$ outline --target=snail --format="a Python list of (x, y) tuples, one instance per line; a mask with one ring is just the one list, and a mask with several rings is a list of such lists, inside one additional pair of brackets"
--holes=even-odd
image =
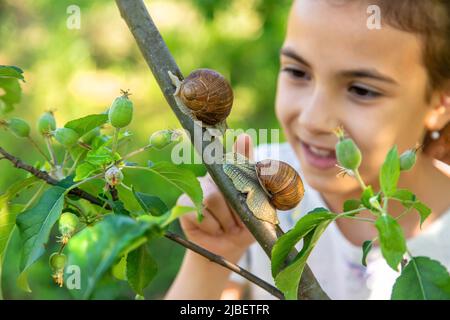
[(283, 211), (289, 210), (294, 208), (299, 204), (303, 197), (304, 193), (303, 183), (298, 173), (288, 164), (281, 161), (268, 159), (257, 162), (255, 166), (258, 179), (261, 185), (266, 192), (272, 205), (277, 209)]
[(176, 88), (174, 95), (178, 100), (181, 108), (184, 113), (191, 117), (192, 120), (197, 120), (201, 121), (203, 126), (207, 127), (216, 127), (223, 133), (226, 129), (225, 121), (231, 111), (233, 103), (234, 97), (232, 89), (228, 81), (219, 73), (210, 69), (198, 69), (191, 73), (182, 81), (170, 71), (168, 72), (173, 84)]
[(243, 156), (236, 153), (226, 154), (223, 170), (232, 181), (235, 187), (241, 192), (247, 194), (246, 202), (250, 210), (258, 219), (275, 224), (279, 223), (276, 210), (286, 211), (294, 208), (299, 204), (303, 197), (304, 193), (304, 187), (300, 175), (288, 164), (279, 160), (267, 159), (253, 163)]

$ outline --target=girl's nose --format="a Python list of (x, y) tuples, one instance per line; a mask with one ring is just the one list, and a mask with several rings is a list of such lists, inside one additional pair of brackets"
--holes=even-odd
[(299, 125), (305, 130), (305, 129), (312, 135), (324, 134), (331, 133), (340, 123), (338, 116), (338, 105), (336, 104), (336, 100), (320, 90), (316, 90), (313, 95), (311, 95), (309, 99), (305, 100), (302, 106), (300, 106), (300, 112), (298, 118)]

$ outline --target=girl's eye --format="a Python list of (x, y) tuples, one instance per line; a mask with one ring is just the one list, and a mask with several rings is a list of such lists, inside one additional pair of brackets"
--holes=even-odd
[(283, 69), (282, 67), (282, 72), (286, 72), (289, 76), (295, 79), (311, 80), (309, 79), (311, 79), (309, 75), (304, 71), (302, 70), (289, 67), (284, 67)]
[(351, 93), (355, 95), (360, 98), (367, 99), (373, 99), (381, 96), (382, 94), (378, 92), (359, 86), (352, 86), (347, 90)]

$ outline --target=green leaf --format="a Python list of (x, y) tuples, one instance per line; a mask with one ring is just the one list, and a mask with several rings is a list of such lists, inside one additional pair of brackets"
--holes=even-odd
[(0, 65), (0, 78), (14, 78), (20, 80), (24, 80), (23, 74), (23, 70), (18, 67), (14, 66), (10, 66)]
[(149, 228), (150, 224), (143, 221), (136, 221), (129, 217), (122, 215), (111, 215), (106, 216), (103, 220), (92, 227), (86, 228), (79, 232), (70, 240), (67, 248), (68, 260), (68, 265), (79, 265), (81, 272), (81, 290), (70, 290), (74, 297), (80, 299), (88, 299), (95, 288), (97, 283), (118, 259), (126, 253), (130, 246), (132, 246), (137, 242), (142, 244), (142, 239)]
[(275, 280), (276, 285), (284, 294), (286, 299), (291, 300), (296, 300), (298, 295), (298, 288), (305, 265), (310, 254), (311, 253), (320, 237), (333, 220), (332, 218), (323, 221), (318, 224), (304, 236), (304, 241), (303, 248), (291, 264), (290, 264), (276, 275)]
[(0, 199), (0, 264), (2, 263), (4, 254), (8, 245), (10, 238), (15, 226), (16, 221), (16, 217), (22, 210), (23, 212), (24, 205), (15, 204), (9, 205), (4, 203), (2, 199)]
[(10, 202), (17, 194), (38, 182), (36, 177), (32, 176), (25, 179), (21, 180), (10, 186), (6, 192), (0, 196), (0, 300), (3, 299), (1, 282), (4, 256), (14, 232), (16, 221), (16, 216), (24, 209), (24, 205), (18, 204), (10, 204)]
[(113, 157), (112, 152), (110, 149), (105, 146), (102, 146), (98, 148), (99, 149), (89, 151), (86, 156), (85, 160), (93, 165), (98, 167), (100, 166), (104, 166), (109, 164), (116, 160), (119, 160), (120, 156), (119, 157), (116, 153), (116, 157)]
[(129, 216), (130, 214), (130, 212), (126, 209), (124, 204), (122, 201), (118, 200), (114, 201), (108, 201), (108, 202), (111, 206), (114, 213), (117, 214), (125, 215)]
[(22, 272), (34, 263), (44, 252), (52, 228), (60, 216), (64, 202), (65, 189), (58, 186), (55, 186), (48, 189), (42, 196), (34, 207), (27, 210), (17, 216), (16, 222), (22, 238), (23, 250), (23, 254), (21, 264), (21, 272)]
[(23, 206), (15, 204), (10, 206), (9, 202), (16, 194), (37, 182), (37, 178), (33, 177), (30, 177), (23, 180), (21, 180), (10, 186), (6, 192), (0, 196), (0, 265), (1, 265), (4, 253), (8, 244), (11, 235), (13, 230), (16, 223), (16, 217), (19, 212), (23, 209)]
[(363, 253), (362, 260), (362, 265), (367, 267), (367, 264), (366, 259), (368, 254), (372, 248), (373, 242), (370, 240), (366, 241), (365, 241), (362, 246)]
[(398, 271), (398, 266), (401, 261), (406, 250), (406, 243), (403, 231), (397, 221), (388, 215), (382, 215), (376, 220), (375, 225), (378, 231), (380, 243), (382, 254), (389, 266), (396, 271)]
[(165, 219), (163, 220), (162, 227), (166, 227), (167, 226), (174, 221), (185, 214), (186, 214), (190, 212), (194, 212), (192, 211), (196, 209), (195, 208), (187, 206), (176, 206), (172, 208)]
[(364, 189), (364, 190), (361, 197), (361, 202), (366, 208), (371, 209), (372, 209), (372, 205), (370, 203), (370, 199), (374, 196), (374, 192), (373, 191), (372, 186), (369, 186)]
[(437, 261), (426, 257), (413, 257), (403, 270), (401, 274), (397, 279), (394, 285), (391, 297), (394, 300), (450, 300), (450, 277), (449, 273), (443, 265)]
[(83, 180), (89, 177), (95, 173), (100, 169), (100, 167), (86, 162), (81, 164), (76, 168), (76, 174), (74, 180), (75, 182)]
[(405, 189), (398, 189), (393, 194), (392, 193), (390, 197), (399, 201), (406, 207), (408, 208), (411, 207), (416, 200), (416, 196), (410, 191)]
[(84, 148), (78, 145), (75, 145), (68, 150), (70, 154), (70, 156), (76, 161), (77, 159), (79, 164), (81, 162), (88, 151)]
[(18, 277), (16, 283), (19, 288), (25, 292), (31, 293), (32, 291), (28, 282), (28, 270), (24, 270), (26, 271), (21, 272)]
[(290, 230), (278, 239), (272, 250), (271, 259), (272, 275), (274, 278), (283, 266), (284, 262), (291, 251), (299, 241), (315, 227), (322, 222), (334, 219), (336, 215), (331, 213), (326, 209), (319, 209), (322, 211), (316, 210), (307, 214), (297, 221), (296, 225)]
[(316, 207), (318, 208), (315, 208), (307, 213), (308, 214), (321, 213), (328, 212), (329, 214), (329, 210), (325, 208), (321, 207)]
[(138, 217), (138, 221), (139, 220), (150, 222), (157, 225), (161, 228), (164, 228), (177, 219), (185, 214), (196, 211), (196, 208), (187, 206), (175, 206), (163, 215), (159, 216), (155, 216), (143, 215)]
[(74, 120), (71, 121), (65, 124), (65, 127), (74, 130), (81, 136), (82, 136), (92, 130), (104, 124), (108, 121), (108, 115), (106, 114), (93, 114), (95, 115), (90, 115)]
[[(148, 171), (154, 173), (158, 175), (178, 189), (187, 194), (193, 202), (196, 208), (199, 218), (202, 217), (202, 206), (203, 192), (201, 188), (200, 184), (195, 175), (190, 170), (178, 167), (168, 162), (159, 162), (150, 167), (138, 167), (139, 169)], [(127, 167), (131, 169), (135, 167)]]
[(14, 105), (20, 102), (22, 93), (22, 91), (18, 80), (14, 78), (0, 78), (0, 88), (3, 89), (4, 93), (3, 95), (0, 95), (0, 114), (5, 114), (10, 112), (14, 110)]
[[(353, 200), (349, 200), (345, 201), (344, 205), (343, 206), (343, 211), (346, 212), (352, 211), (357, 209), (361, 207), (362, 204), (360, 200), (351, 199)], [(358, 213), (354, 213), (352, 216), (357, 214)]]
[(382, 191), (384, 195), (389, 196), (396, 192), (397, 185), (400, 174), (400, 162), (398, 153), (396, 145), (388, 153), (384, 162), (381, 168), (380, 177), (380, 184)]
[(417, 200), (416, 196), (411, 192), (408, 190), (404, 189), (400, 189), (391, 195), (391, 198), (401, 201), (402, 205), (406, 208), (410, 208), (412, 207), (419, 213), (420, 217), (420, 227), (422, 227), (422, 224), (431, 213), (431, 209), (423, 203), (421, 201)]
[(4, 94), (0, 95), (0, 114), (5, 114), (12, 111), (14, 108), (14, 104), (20, 103), (22, 91), (18, 80), (24, 80), (23, 72), (20, 68), (13, 66), (8, 66), (0, 65), (0, 88), (3, 88)]
[(137, 201), (142, 208), (145, 212), (155, 216), (160, 216), (167, 212), (169, 210), (165, 203), (158, 197), (135, 191), (134, 187), (133, 186), (132, 190), (135, 197)]
[(157, 273), (158, 269), (157, 264), (153, 257), (149, 254), (148, 246), (145, 244), (133, 251), (128, 254), (127, 263), (127, 278), (130, 285), (136, 293), (143, 296), (143, 289), (147, 287), (150, 283)]
[(421, 228), (424, 221), (425, 221), (427, 217), (431, 214), (431, 209), (428, 207), (423, 203), (419, 201), (416, 201), (413, 205), (414, 209), (416, 209), (420, 216), (420, 226)]
[(127, 279), (126, 275), (126, 271), (127, 255), (124, 255), (120, 260), (120, 261), (113, 266), (111, 270), (112, 274), (115, 278), (119, 280), (126, 281)]

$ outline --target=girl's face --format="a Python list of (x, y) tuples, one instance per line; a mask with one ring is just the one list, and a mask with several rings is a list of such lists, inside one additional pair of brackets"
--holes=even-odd
[(277, 116), (289, 142), (293, 147), (299, 160), (306, 179), (311, 186), (321, 192), (344, 193), (355, 191), (359, 186), (353, 178), (338, 179), (334, 149), (337, 139), (332, 130), (341, 124), (348, 135), (353, 138), (362, 151), (363, 161), (360, 172), (367, 183), (377, 187), (378, 171), (389, 149), (396, 144), (400, 152), (413, 147), (422, 140), (427, 112), (430, 108), (426, 101), (427, 73), (422, 61), (422, 51), (420, 39), (413, 34), (401, 31), (383, 24), (381, 29), (370, 30), (367, 26), (368, 17), (366, 1), (341, 1), (315, 0), (297, 0), (293, 5), (289, 19), (286, 38), (281, 51), (281, 65), (278, 83), (276, 106)]

